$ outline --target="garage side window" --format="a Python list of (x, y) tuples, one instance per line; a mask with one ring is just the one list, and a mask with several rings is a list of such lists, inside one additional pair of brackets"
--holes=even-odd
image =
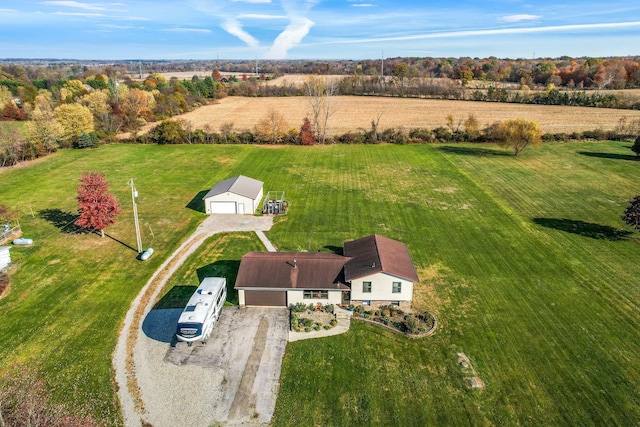
[(362, 292), (365, 293), (371, 293), (371, 283), (370, 281), (367, 281), (363, 282), (363, 288)]
[(303, 298), (306, 299), (328, 299), (328, 291), (326, 290), (305, 290), (303, 293)]

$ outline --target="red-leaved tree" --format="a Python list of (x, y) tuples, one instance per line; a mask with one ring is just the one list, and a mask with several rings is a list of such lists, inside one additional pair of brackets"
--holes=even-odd
[(104, 229), (115, 222), (115, 218), (121, 211), (120, 207), (114, 195), (108, 193), (109, 185), (104, 174), (96, 172), (85, 173), (82, 176), (77, 191), (78, 195), (77, 197), (79, 208), (79, 217), (75, 222), (76, 225), (85, 229), (92, 229), (100, 232), (102, 237), (104, 237)]
[(310, 146), (314, 145), (315, 141), (315, 136), (312, 127), (311, 123), (308, 117), (305, 117), (302, 127), (300, 128), (299, 137), (300, 143), (301, 145)]

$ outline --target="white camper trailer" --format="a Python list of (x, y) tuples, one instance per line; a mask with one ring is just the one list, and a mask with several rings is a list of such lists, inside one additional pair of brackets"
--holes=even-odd
[(200, 285), (195, 292), (190, 298), (178, 321), (176, 336), (179, 341), (187, 342), (189, 346), (196, 341), (201, 341), (205, 344), (213, 328), (219, 317), (226, 298), (226, 279), (218, 277), (208, 277), (203, 279)]

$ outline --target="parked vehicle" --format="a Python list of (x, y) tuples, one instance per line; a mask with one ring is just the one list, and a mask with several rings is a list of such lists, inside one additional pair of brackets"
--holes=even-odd
[(178, 321), (176, 336), (179, 341), (187, 342), (189, 346), (196, 341), (200, 341), (206, 344), (210, 334), (218, 320), (223, 306), (226, 299), (226, 279), (218, 277), (208, 277), (203, 279), (200, 285), (195, 292), (190, 298)]

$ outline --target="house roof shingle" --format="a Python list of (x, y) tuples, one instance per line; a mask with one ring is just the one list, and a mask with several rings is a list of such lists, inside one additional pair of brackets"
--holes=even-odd
[(384, 273), (415, 282), (419, 281), (418, 277), (406, 245), (401, 242), (375, 234), (366, 237), (344, 243), (344, 255), (352, 259), (344, 267), (345, 280), (349, 282), (356, 279), (378, 273)]
[(260, 192), (264, 183), (258, 180), (241, 175), (218, 182), (203, 198), (203, 200), (213, 196), (229, 192), (253, 199), (256, 199)]
[(242, 257), (234, 289), (258, 288), (281, 289), (308, 289), (321, 290), (338, 289), (349, 290), (347, 286), (343, 284), (343, 267), (350, 258), (331, 253), (295, 252), (249, 252)]

